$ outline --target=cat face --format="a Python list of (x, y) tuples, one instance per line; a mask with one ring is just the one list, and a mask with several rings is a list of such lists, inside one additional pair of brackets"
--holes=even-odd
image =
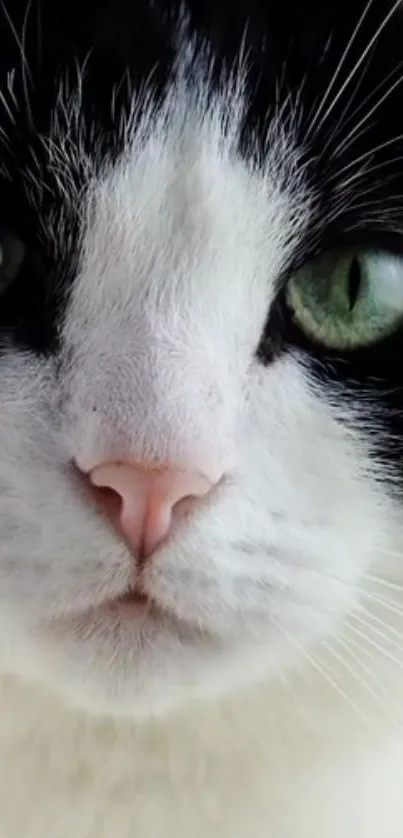
[[(399, 11), (353, 2), (348, 19), (339, 21), (335, 10), (306, 3), (304, 20), (298, 4), (237, 4), (230, 24), (224, 3), (175, 9), (168, 4), (87, 2), (59, 4), (56, 21), (51, 4), (16, 4), (1, 11), (1, 207), (0, 508), (1, 669), (44, 681), (91, 711), (140, 715), (167, 710), (189, 697), (230, 689), (268, 673), (274, 678), (343, 626), (375, 561), (400, 539), (402, 527), (398, 513), (401, 373), (397, 362), (403, 313), (399, 147), (398, 81), (393, 54)], [(150, 555), (143, 556), (118, 535), (85, 475), (105, 462), (204, 475), (211, 491), (173, 508), (169, 534)]]

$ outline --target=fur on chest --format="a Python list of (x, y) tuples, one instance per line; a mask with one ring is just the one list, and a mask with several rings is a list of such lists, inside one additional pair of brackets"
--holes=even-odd
[(3, 678), (0, 688), (1, 721), (0, 726), (0, 825), (3, 838), (39, 838), (46, 834), (56, 838), (157, 838), (191, 835), (195, 838), (267, 838), (331, 838), (342, 835), (353, 838), (400, 838), (403, 828), (403, 804), (400, 797), (403, 778), (403, 737), (398, 726), (374, 717), (372, 722), (362, 722), (325, 688), (314, 713), (302, 689), (299, 698), (262, 687), (228, 703), (206, 703), (175, 717), (136, 727), (128, 723), (91, 719), (59, 704), (58, 700), (36, 689)]

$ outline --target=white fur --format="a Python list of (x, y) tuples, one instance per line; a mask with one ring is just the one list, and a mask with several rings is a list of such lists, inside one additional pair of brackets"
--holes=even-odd
[[(403, 683), (397, 663), (381, 676), (382, 654), (372, 672), (391, 686), (381, 713), (371, 692), (362, 687), (365, 669), (354, 679), (354, 662), (335, 674), (344, 643), (359, 643), (359, 621), (345, 642), (338, 637), (360, 604), (363, 586), (381, 554), (398, 549), (402, 533), (401, 519), (370, 460), (368, 443), (353, 428), (353, 414), (317, 386), (295, 352), (264, 368), (254, 357), (279, 275), (302, 238), (311, 203), (292, 143), (274, 123), (264, 167), (242, 161), (235, 150), (242, 97), (235, 98), (231, 122), (222, 96), (207, 110), (202, 86), (191, 94), (181, 81), (156, 119), (149, 109), (118, 165), (90, 178), (82, 212), (83, 234), (78, 270), (61, 332), (62, 352), (58, 365), (11, 351), (0, 360), (1, 679), (0, 684), (0, 817), (4, 838), (149, 838), (181, 836), (244, 838), (401, 837), (403, 826), (401, 797), (403, 743), (392, 698), (403, 698)], [(146, 613), (105, 603), (123, 593), (137, 571), (133, 560), (81, 488), (68, 464), (74, 456), (87, 469), (104, 459), (167, 462), (198, 469), (221, 482), (186, 525), (178, 515), (172, 539), (147, 565), (144, 584), (158, 605)], [(300, 666), (305, 675), (294, 700), (283, 685)], [(317, 671), (321, 653), (334, 687)], [(359, 715), (369, 708), (373, 721), (366, 728)], [(385, 827), (384, 807), (392, 813)]]

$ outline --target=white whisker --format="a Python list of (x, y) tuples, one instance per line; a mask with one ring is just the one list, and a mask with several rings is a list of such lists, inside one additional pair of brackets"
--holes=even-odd
[(362, 720), (368, 722), (369, 720), (365, 717), (360, 709), (356, 704), (345, 692), (324, 666), (322, 661), (319, 663), (311, 654), (298, 643), (284, 627), (277, 623), (278, 630), (282, 632), (292, 647), (298, 651), (312, 667), (334, 690), (339, 696), (345, 700), (348, 704), (357, 714)]
[[(403, 155), (400, 155), (393, 158), (383, 161), (371, 166), (365, 167), (357, 172), (353, 175), (346, 181), (340, 184), (340, 188), (344, 189), (349, 186), (355, 181), (363, 177), (364, 175), (373, 174), (381, 170), (386, 167), (388, 167), (403, 160)], [(383, 180), (383, 185), (385, 182)]]
[(32, 79), (26, 58), (26, 41), (28, 20), (32, 7), (33, 0), (28, 0), (24, 17), (21, 41), (22, 69), (22, 76), (25, 101), (30, 124), (33, 125), (33, 118), (30, 104), (28, 79), (32, 87)]
[[(351, 48), (371, 7), (373, 0), (368, 0), (368, 1), (361, 15), (342, 55), (323, 97), (320, 105), (316, 112), (315, 116), (308, 127), (307, 136), (310, 136), (328, 100), (330, 94), (335, 84), (347, 58)], [(328, 114), (328, 110), (316, 129), (317, 132)], [(334, 99), (330, 107), (333, 108)], [(364, 55), (362, 60), (366, 59)], [(342, 89), (344, 91), (345, 84)]]
[[(380, 577), (375, 574), (371, 573), (363, 573), (362, 575), (365, 579), (374, 583), (393, 590), (403, 593), (403, 585), (384, 578)], [(392, 557), (401, 558), (400, 554), (391, 551), (385, 554)]]
[[(315, 118), (310, 126), (309, 133), (311, 133), (312, 128), (316, 126), (316, 134), (329, 116), (346, 88), (361, 66), (367, 55), (401, 4), (401, 0), (397, 0), (389, 11), (361, 54), (356, 63), (339, 89), (337, 94), (333, 99), (317, 126)], [(328, 97), (329, 90), (334, 84), (339, 74), (340, 69), (343, 65), (350, 49), (373, 1), (369, 0), (352, 35), (340, 62), (336, 70), (324, 100), (322, 100), (322, 107), (317, 110), (316, 118), (320, 113), (324, 103)], [(370, 115), (379, 104), (374, 109), (369, 112)], [(390, 89), (393, 90), (396, 84)], [(380, 100), (382, 102), (385, 97)]]
[[(347, 171), (355, 167), (364, 160), (369, 159), (377, 153), (389, 147), (397, 142), (402, 141), (403, 143), (403, 134), (399, 134), (393, 138), (377, 145), (373, 147), (336, 171), (329, 180), (339, 180), (342, 175)], [(367, 169), (363, 170), (367, 172)]]
[[(399, 652), (403, 652), (402, 644), (398, 642), (394, 639), (388, 636), (383, 630), (372, 624), (368, 618), (361, 616), (355, 612), (354, 612), (348, 616), (353, 619), (361, 625), (371, 630), (375, 636), (379, 637), (386, 641), (394, 649)], [(401, 666), (403, 666), (403, 659), (400, 663)], [(349, 624), (351, 628), (351, 623), (349, 623)]]
[(359, 609), (361, 613), (365, 614), (370, 620), (378, 625), (382, 628), (388, 631), (400, 641), (400, 646), (403, 650), (403, 632), (401, 632), (393, 626), (390, 625), (386, 622), (380, 617), (368, 609), (364, 605), (360, 605)]
[(360, 128), (362, 127), (396, 89), (403, 81), (403, 73), (398, 78), (377, 101), (361, 120), (360, 120), (339, 145), (337, 152), (337, 156), (340, 156), (351, 145), (351, 141), (357, 139), (356, 135)]
[(369, 661), (374, 664), (379, 665), (379, 659), (377, 654), (371, 647), (369, 648), (362, 644), (361, 640), (354, 636), (354, 637), (349, 634), (348, 639), (348, 645), (355, 648), (359, 654), (360, 660), (363, 654)]
[(350, 623), (349, 622), (349, 627), (356, 635), (360, 637), (369, 645), (379, 652), (381, 656), (386, 658), (397, 666), (401, 670), (403, 670), (403, 663), (391, 652), (380, 645), (363, 631), (358, 628)]
[[(391, 699), (390, 692), (385, 686), (378, 676), (373, 673), (373, 665), (375, 665), (378, 671), (380, 667), (389, 666), (384, 660), (380, 660), (378, 654), (370, 645), (369, 649), (361, 640), (356, 637), (352, 637), (350, 634), (345, 645), (349, 648), (350, 654), (352, 654), (351, 646), (357, 650), (356, 658), (358, 662), (365, 670), (372, 679), (382, 695), (384, 695), (392, 710), (398, 719), (401, 719), (402, 713), (402, 707)], [(363, 656), (370, 662), (370, 665), (364, 664)]]
[(403, 610), (395, 601), (383, 596), (376, 594), (365, 589), (358, 589), (361, 596), (383, 607), (387, 610), (396, 615), (403, 618)]
[(31, 86), (33, 85), (32, 78), (25, 52), (26, 34), (27, 24), (32, 5), (32, 0), (28, 1), (24, 18), (22, 35), (22, 39), (20, 39), (6, 6), (4, 0), (0, 0), (0, 5), (19, 50), (21, 58), (22, 84), (23, 83), (24, 94), (29, 120), (32, 125), (32, 115), (30, 107), (28, 91), (28, 81)]
[[(403, 584), (397, 583), (379, 576), (373, 573), (361, 572), (361, 578), (369, 582), (377, 584), (391, 590), (395, 590), (399, 593), (403, 593)], [(364, 588), (358, 587), (359, 592), (366, 596), (374, 597), (377, 602), (390, 605), (398, 609), (397, 613), (403, 615), (403, 609), (401, 613), (397, 602), (386, 597), (380, 596), (373, 593)], [(323, 569), (315, 569), (310, 572), (332, 579), (349, 587), (356, 587), (357, 583), (353, 583)], [(393, 551), (380, 551), (394, 557), (401, 558), (400, 554)]]
[[(20, 52), (21, 56), (22, 62), (26, 64), (26, 70), (30, 79), (32, 85), (32, 80), (26, 58), (22, 43), (19, 37), (12, 20), (10, 16), (6, 6), (4, 0), (0, 0), (0, 5), (6, 18), (8, 24), (13, 35)], [(28, 4), (28, 8), (30, 8), (32, 4), (32, 0)]]
[[(322, 640), (322, 644), (341, 664), (365, 690), (374, 700), (377, 705), (387, 714), (388, 708), (379, 695), (364, 678), (361, 677), (358, 671), (335, 650), (328, 640)], [(371, 671), (361, 660), (357, 654), (350, 649), (347, 643), (341, 640), (341, 638), (337, 638), (337, 641), (359, 666), (371, 677), (377, 682), (376, 678)], [(388, 698), (388, 694), (382, 684), (378, 680), (378, 685), (385, 697)]]
[(7, 73), (7, 91), (10, 99), (12, 99), (15, 110), (18, 111), (19, 108), (17, 99), (14, 92), (14, 91), (15, 68)]
[(4, 108), (9, 118), (13, 125), (15, 125), (15, 117), (3, 93), (0, 90), (0, 101)]
[(371, 121), (366, 123), (361, 128), (355, 135), (355, 128), (353, 128), (346, 138), (341, 141), (337, 149), (337, 151), (332, 154), (332, 160), (335, 160), (348, 150), (350, 147), (356, 143), (376, 125), (376, 120)]
[[(375, 97), (380, 91), (384, 89), (387, 85), (397, 74), (403, 65), (403, 61), (399, 62), (393, 68), (382, 80), (379, 84), (374, 87), (371, 91), (349, 115), (348, 109), (353, 101), (360, 83), (362, 82), (365, 72), (370, 62), (370, 57), (363, 68), (359, 83), (356, 87), (352, 96), (351, 96), (347, 105), (344, 109), (341, 116), (337, 122), (336, 129), (332, 131), (328, 140), (323, 149), (323, 154), (327, 151), (332, 142), (337, 138), (340, 132), (339, 128), (344, 132), (349, 124), (354, 120)], [(331, 157), (336, 158), (340, 156), (338, 146)], [(342, 118), (347, 114), (346, 120)]]
[(395, 557), (403, 560), (403, 552), (402, 552), (391, 550), (387, 548), (382, 548), (378, 547), (376, 552), (380, 555), (385, 556)]

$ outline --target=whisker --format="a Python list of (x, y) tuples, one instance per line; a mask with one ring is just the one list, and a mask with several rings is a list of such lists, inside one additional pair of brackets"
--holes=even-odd
[(349, 133), (345, 139), (341, 141), (336, 151), (332, 155), (332, 160), (335, 160), (348, 150), (352, 146), (356, 143), (363, 137), (376, 125), (376, 121), (373, 120), (363, 125), (359, 131), (355, 134), (354, 129)]
[(371, 171), (370, 168), (364, 166), (356, 172), (355, 172), (348, 178), (344, 180), (340, 180), (335, 188), (335, 192), (347, 192), (353, 183), (358, 180), (358, 181)]
[[(364, 580), (375, 583), (392, 590), (403, 593), (403, 584), (397, 583), (379, 576), (373, 573), (361, 572), (360, 577)], [(345, 579), (324, 569), (312, 568), (309, 572), (332, 579), (340, 583), (357, 588), (357, 583)], [(376, 601), (378, 601), (382, 604), (389, 604), (397, 608), (400, 614), (399, 607), (397, 602), (386, 597), (381, 597), (367, 590), (358, 586), (358, 590), (362, 594), (376, 597)], [(401, 558), (400, 554), (392, 551), (387, 551), (387, 555), (394, 557)], [(403, 609), (402, 614), (403, 617)]]
[(23, 23), (22, 40), (20, 39), (6, 6), (4, 0), (0, 0), (0, 6), (17, 45), (21, 56), (22, 82), (23, 83), (24, 95), (30, 123), (32, 124), (32, 114), (29, 101), (28, 88), (28, 81), (32, 88), (33, 82), (32, 77), (25, 53), (26, 34), (27, 24), (32, 5), (32, 0), (28, 0)]
[(393, 626), (392, 626), (387, 623), (380, 617), (376, 615), (370, 610), (366, 609), (364, 605), (360, 605), (359, 610), (367, 616), (370, 620), (378, 625), (382, 628), (387, 630), (398, 639), (401, 643), (400, 648), (403, 648), (403, 632), (401, 632)]
[(340, 183), (340, 189), (344, 190), (351, 185), (354, 181), (361, 179), (364, 175), (372, 174), (383, 169), (383, 168), (388, 167), (403, 160), (403, 155), (397, 156), (370, 166), (364, 168), (355, 173), (349, 178), (345, 181)]
[(340, 156), (351, 144), (352, 138), (357, 139), (356, 135), (359, 130), (387, 99), (403, 81), (403, 73), (398, 78), (377, 101), (361, 120), (354, 127), (340, 144), (338, 147), (336, 156)]
[(403, 559), (403, 552), (402, 552), (391, 550), (387, 548), (382, 548), (378, 547), (376, 552), (380, 555), (382, 555), (394, 557), (401, 559)]
[(363, 714), (359, 707), (356, 704), (345, 692), (329, 673), (326, 668), (322, 668), (323, 662), (319, 663), (310, 653), (299, 644), (283, 626), (277, 623), (278, 630), (282, 632), (292, 647), (298, 651), (308, 662), (335, 691), (339, 696), (345, 700), (348, 704), (358, 715), (361, 719), (367, 722), (369, 721)]
[[(27, 64), (22, 42), (19, 37), (9, 13), (5, 4), (4, 0), (0, 0), (0, 5), (6, 18), (8, 24), (16, 42), (21, 54), (22, 61), (26, 63), (26, 69), (29, 76), (32, 85), (32, 78), (30, 74), (29, 66)], [(30, 8), (32, 4), (32, 0), (29, 0), (28, 7)]]
[(28, 78), (32, 87), (32, 79), (26, 58), (26, 42), (28, 21), (32, 6), (33, 0), (28, 0), (24, 17), (21, 40), (22, 70), (22, 76), (24, 93), (24, 97), (28, 114), (29, 121), (32, 127), (33, 125), (33, 120), (31, 107), (29, 99)]
[(375, 651), (370, 648), (366, 648), (362, 643), (357, 637), (353, 637), (349, 633), (348, 640), (348, 645), (353, 647), (359, 652), (359, 656), (365, 655), (366, 658), (377, 665), (379, 665), (379, 658)]
[[(401, 0), (397, 0), (389, 11), (361, 54), (356, 63), (339, 89), (337, 94), (333, 99), (319, 123), (316, 127), (316, 134), (320, 129), (333, 110), (338, 101), (351, 80), (356, 74), (371, 48), (376, 42), (383, 31), (401, 4)], [(334, 84), (344, 63), (349, 51), (364, 20), (372, 4), (372, 0), (369, 0), (354, 31), (338, 65), (330, 85), (327, 90), (326, 99), (322, 100), (322, 107), (317, 110), (316, 118), (323, 107), (324, 103), (328, 97), (329, 90)], [(310, 133), (316, 122), (315, 118), (310, 127)]]
[[(308, 129), (306, 136), (310, 136), (329, 98), (331, 92), (335, 84), (347, 58), (350, 50), (354, 43), (356, 37), (359, 32), (372, 4), (373, 0), (368, 0), (352, 34), (348, 42), (327, 88), (320, 105)], [(322, 118), (316, 131), (318, 131), (323, 122), (327, 117), (328, 111), (327, 111), (324, 118)], [(345, 87), (345, 83), (342, 89), (343, 91)], [(362, 60), (366, 59), (364, 55)]]
[(14, 88), (15, 73), (15, 69), (13, 69), (8, 72), (7, 77), (7, 89), (9, 97), (12, 99), (15, 110), (18, 111), (19, 105), (18, 107), (18, 102), (15, 95)]
[[(393, 68), (382, 80), (379, 84), (374, 87), (371, 91), (349, 115), (344, 120), (343, 118), (346, 113), (348, 113), (348, 109), (353, 101), (360, 84), (365, 76), (365, 72), (371, 62), (369, 57), (361, 74), (359, 82), (342, 113), (336, 125), (336, 130), (333, 130), (328, 141), (323, 148), (322, 153), (326, 153), (330, 145), (337, 137), (340, 132), (338, 129), (341, 127), (344, 132), (347, 126), (354, 120), (375, 97), (388, 83), (396, 75), (403, 65), (403, 61), (398, 62)], [(337, 147), (333, 156), (336, 158), (340, 155)]]
[(399, 141), (403, 141), (403, 134), (400, 134), (391, 139), (375, 146), (369, 150), (354, 159), (350, 162), (339, 169), (330, 177), (329, 181), (337, 180), (346, 172), (364, 160), (389, 147)]
[[(375, 636), (379, 637), (386, 641), (394, 649), (399, 652), (403, 652), (402, 645), (392, 638), (388, 637), (386, 633), (376, 626), (372, 625), (370, 620), (354, 612), (349, 615), (349, 620), (353, 619), (361, 625), (371, 630)], [(403, 659), (399, 665), (403, 667)], [(349, 622), (350, 628), (352, 624)]]
[(9, 118), (13, 125), (15, 125), (15, 118), (10, 107), (9, 106), (5, 97), (3, 93), (0, 90), (0, 101), (4, 108)]
[(397, 665), (400, 670), (403, 670), (403, 666), (402, 662), (394, 655), (390, 652), (379, 645), (376, 641), (369, 637), (362, 631), (353, 625), (349, 624), (350, 630), (354, 632), (358, 636), (362, 638), (366, 643), (375, 649), (384, 657), (388, 659), (396, 665)]
[(378, 655), (370, 648), (366, 648), (361, 641), (354, 637), (349, 636), (348, 640), (345, 644), (348, 649), (350, 654), (353, 655), (352, 646), (357, 650), (358, 654), (354, 654), (354, 659), (356, 658), (357, 662), (367, 673), (374, 682), (382, 695), (384, 695), (392, 710), (398, 719), (401, 719), (402, 711), (400, 704), (396, 704), (391, 698), (389, 689), (388, 691), (383, 683), (373, 671), (370, 666), (364, 663), (362, 659), (363, 656), (378, 668), (385, 662), (379, 660)]
[(403, 618), (403, 609), (394, 601), (369, 591), (363, 588), (359, 588), (360, 597), (361, 596), (383, 607), (391, 613)]
[[(338, 653), (328, 641), (323, 640), (322, 644), (341, 664), (368, 693), (374, 700), (377, 705), (386, 713), (389, 711), (387, 707), (380, 697), (366, 680), (360, 676), (356, 669), (343, 658), (343, 656)], [(376, 681), (378, 680), (371, 671), (360, 659), (358, 655), (349, 648), (348, 644), (341, 640), (341, 638), (337, 638), (337, 642), (342, 646), (359, 666)], [(380, 681), (378, 683), (382, 693), (388, 698), (387, 692)]]
[[(382, 634), (397, 650), (403, 651), (403, 636), (398, 629), (393, 626), (388, 625), (382, 618), (373, 613), (372, 609), (367, 608), (365, 601), (381, 607), (391, 614), (403, 620), (403, 610), (396, 601), (370, 591), (356, 583), (352, 583), (322, 569), (313, 571), (313, 572), (326, 577), (355, 590), (360, 598), (360, 602), (356, 603), (355, 608), (372, 619), (376, 623), (389, 631), (397, 640), (393, 640), (392, 638), (383, 633)], [(400, 593), (401, 587), (392, 582), (384, 580), (370, 574), (363, 574), (363, 578), (381, 585), (384, 583), (387, 589), (396, 590)], [(355, 611), (348, 615), (349, 618), (353, 617), (358, 621), (370, 626), (374, 632), (380, 632), (380, 629), (375, 627)]]
[[(403, 593), (403, 585), (383, 578), (371, 573), (363, 573), (362, 577), (369, 581), (373, 582), (377, 584), (392, 590)], [(386, 554), (397, 558), (403, 558), (397, 553), (389, 552), (391, 553)]]
[[(372, 632), (378, 637), (380, 637), (392, 646), (392, 649), (396, 649), (398, 652), (402, 652), (403, 650), (402, 644), (390, 637), (381, 629), (376, 626), (373, 626), (369, 619), (365, 617), (361, 617), (355, 612), (352, 614), (350, 614), (350, 619), (356, 620), (361, 625), (371, 629)], [(403, 660), (402, 665), (403, 667)]]
[(370, 57), (368, 57), (361, 71), (356, 84), (353, 89), (343, 110), (331, 131), (325, 144), (321, 150), (321, 155), (323, 156), (327, 153), (337, 137), (339, 135), (341, 127), (345, 129), (346, 125), (350, 122), (352, 117), (345, 117), (356, 97), (365, 77), (366, 72), (370, 63)]

